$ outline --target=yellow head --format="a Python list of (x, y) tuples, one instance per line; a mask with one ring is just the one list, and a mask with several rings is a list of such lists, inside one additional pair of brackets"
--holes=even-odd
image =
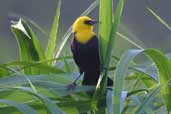
[(89, 17), (87, 16), (82, 16), (78, 18), (77, 18), (72, 27), (72, 31), (76, 34), (75, 35), (76, 40), (80, 42), (81, 43), (86, 44), (95, 34), (93, 31), (93, 25), (98, 22), (93, 20)]

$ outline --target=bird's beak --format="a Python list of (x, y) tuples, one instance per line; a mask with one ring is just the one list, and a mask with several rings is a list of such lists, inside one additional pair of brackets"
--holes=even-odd
[(94, 20), (87, 20), (89, 21), (85, 21), (85, 24), (89, 25), (93, 25), (99, 22), (100, 21)]
[(95, 20), (90, 21), (92, 22), (92, 25), (99, 23), (99, 21)]

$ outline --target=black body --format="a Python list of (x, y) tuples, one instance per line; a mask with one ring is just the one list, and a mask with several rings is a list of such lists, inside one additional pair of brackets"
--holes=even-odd
[[(101, 65), (100, 61), (99, 50), (98, 38), (95, 36), (89, 40), (86, 44), (82, 44), (78, 42), (74, 36), (73, 40), (71, 44), (71, 51), (72, 51), (75, 62), (77, 65), (79, 69), (80, 74), (82, 74), (84, 71), (84, 76), (82, 84), (85, 85), (96, 85), (98, 81), (100, 74), (100, 69)], [(109, 86), (113, 85), (113, 81), (110, 79), (108, 79), (108, 86)]]

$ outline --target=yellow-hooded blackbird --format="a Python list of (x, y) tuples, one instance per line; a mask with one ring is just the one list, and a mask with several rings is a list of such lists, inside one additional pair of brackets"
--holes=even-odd
[[(90, 17), (86, 16), (82, 16), (78, 18), (77, 18), (75, 22), (73, 23), (72, 30), (74, 36), (71, 45), (71, 49), (75, 63), (76, 63), (79, 69), (80, 75), (84, 72), (84, 76), (83, 80), (82, 85), (96, 85), (98, 81), (100, 73), (101, 67), (100, 57), (99, 52), (99, 46), (98, 39), (94, 32), (93, 31), (93, 25), (97, 23), (98, 23), (98, 21), (92, 20)], [(113, 81), (112, 80), (108, 78), (108, 85), (112, 85), (113, 83)], [(75, 80), (73, 84), (76, 85)]]

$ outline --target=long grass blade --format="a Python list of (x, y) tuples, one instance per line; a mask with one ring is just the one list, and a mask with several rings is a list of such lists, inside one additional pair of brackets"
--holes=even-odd
[[(104, 65), (103, 63), (104, 68), (108, 68), (109, 66), (110, 60), (112, 56), (111, 56), (114, 43), (115, 37), (116, 37), (116, 33), (118, 28), (121, 16), (124, 4), (124, 0), (120, 0), (117, 7), (116, 13), (114, 19), (112, 23), (110, 34), (108, 38), (108, 40), (107, 49), (105, 53), (105, 58), (106, 56), (105, 60)], [(94, 99), (98, 98), (101, 95), (105, 93), (106, 86), (107, 82), (107, 70), (104, 69), (104, 70), (100, 76), (99, 80), (98, 81), (98, 85), (97, 83), (96, 90), (94, 95)], [(108, 7), (107, 5), (106, 7)]]
[[(170, 78), (171, 72), (171, 64), (169, 60), (165, 55), (166, 54), (161, 53), (161, 52), (154, 49), (139, 50), (135, 50), (129, 50), (123, 54), (121, 58), (119, 63), (118, 64), (116, 69), (114, 78), (113, 97), (113, 103), (114, 113), (118, 114), (119, 112), (120, 114), (120, 103), (121, 93), (124, 83), (124, 78), (126, 74), (128, 67), (129, 64), (132, 59), (141, 53), (143, 53), (149, 57), (155, 64), (157, 68), (157, 70), (159, 77), (159, 82), (161, 85), (165, 85), (166, 83), (170, 83), (171, 77)], [(171, 93), (171, 89), (169, 85), (167, 84), (166, 86), (162, 87), (161, 91), (160, 91), (163, 97), (166, 108), (169, 113), (171, 109), (171, 98), (170, 100)]]
[(41, 62), (37, 62), (23, 61), (15, 61), (13, 62), (7, 63), (6, 66), (11, 66), (9, 67), (14, 66), (18, 66), (21, 68), (18, 68), (19, 71), (24, 69), (28, 69), (32, 67), (32, 68), (41, 69), (41, 73), (46, 74), (53, 73), (57, 74), (60, 73), (64, 73), (64, 71), (60, 69), (59, 69), (56, 67), (45, 64)]
[(114, 17), (114, 22), (113, 20), (112, 27), (110, 33), (108, 45), (107, 44), (108, 47), (107, 48), (105, 62), (104, 66), (107, 67), (108, 67), (110, 62), (112, 51), (114, 45), (114, 41), (116, 37), (117, 32), (121, 17), (124, 5), (124, 0), (120, 0), (117, 7), (116, 13)]
[(144, 49), (145, 48), (135, 42), (131, 40), (131, 39), (119, 32), (117, 32), (117, 35), (127, 41), (131, 44), (135, 46), (140, 49)]
[(119, 114), (120, 112), (120, 104), (122, 103), (120, 103), (122, 88), (123, 88), (124, 78), (126, 74), (128, 67), (130, 61), (138, 54), (142, 52), (142, 50), (128, 50), (128, 51), (124, 53), (120, 59), (120, 60), (116, 68), (114, 79), (113, 94), (113, 104), (114, 114)]
[(36, 88), (27, 76), (19, 72), (14, 69), (7, 67), (5, 67), (16, 74), (20, 76), (23, 76), (27, 81), (34, 92), (37, 93), (37, 92)]
[[(19, 111), (24, 113), (25, 114), (38, 114), (34, 109), (29, 106), (25, 104), (22, 104), (12, 101), (0, 99), (0, 103), (7, 104), (8, 106), (12, 106), (18, 109)], [(7, 112), (2, 112), (5, 113)]]
[(61, 0), (59, 0), (58, 3), (57, 10), (56, 8), (56, 13), (53, 23), (49, 38), (49, 39), (46, 51), (45, 53), (46, 59), (52, 59), (54, 56), (56, 44), (57, 33), (58, 31), (59, 20), (60, 14), (61, 4)]
[(159, 16), (158, 16), (156, 12), (151, 9), (152, 8), (147, 7), (147, 9), (159, 22), (164, 25), (167, 29), (171, 31), (171, 26)]
[(112, 25), (112, 20), (113, 16), (112, 18), (113, 12), (113, 0), (100, 0), (99, 13), (99, 20), (100, 24), (99, 25), (99, 33), (98, 37), (99, 35), (100, 47), (100, 51), (102, 65), (105, 61), (106, 57), (106, 53), (108, 45), (110, 33)]
[[(103, 23), (99, 31), (99, 32), (103, 32), (98, 34), (102, 35), (103, 33), (108, 37), (104, 38), (103, 37), (105, 36), (99, 36), (101, 41), (100, 45), (104, 45), (102, 46), (100, 46), (101, 58), (102, 63), (104, 68), (108, 68), (109, 66), (110, 60), (112, 56), (112, 51), (117, 30), (119, 25), (122, 12), (124, 4), (124, 0), (120, 0), (117, 7), (116, 13), (114, 17), (115, 18), (113, 18), (112, 9), (112, 0), (111, 0), (106, 3), (106, 2), (107, 1), (103, 0), (100, 2), (102, 6), (100, 7), (100, 16), (105, 16), (103, 17), (98, 17), (103, 20), (99, 20), (103, 22), (100, 23)], [(96, 87), (96, 90), (93, 96), (93, 101), (97, 99), (101, 96), (105, 94), (107, 83), (107, 77), (108, 71), (105, 69), (103, 69), (103, 71), (99, 78), (98, 83)], [(94, 108), (96, 112), (96, 109), (97, 105), (93, 105)], [(108, 16), (109, 14), (110, 16), (108, 17), (112, 18), (111, 19), (106, 19)], [(111, 27), (105, 23), (112, 24)], [(110, 30), (110, 32), (105, 30), (105, 29)], [(105, 13), (108, 13), (107, 17), (105, 14)], [(107, 6), (103, 6), (104, 4)], [(102, 43), (102, 41), (104, 42), (106, 43)], [(99, 102), (98, 102), (96, 103), (101, 103)], [(102, 4), (103, 2), (103, 5)]]
[(142, 114), (145, 107), (146, 109), (146, 105), (147, 107), (148, 105), (154, 98), (159, 92), (161, 88), (160, 86), (156, 88), (148, 95), (148, 96), (142, 103), (135, 113), (133, 114)]
[(29, 94), (36, 97), (42, 101), (46, 107), (49, 113), (52, 114), (64, 114), (64, 112), (59, 109), (55, 103), (50, 100), (50, 99), (43, 95), (39, 93), (34, 93), (30, 88), (26, 87), (9, 87), (7, 88), (6, 86), (6, 89), (2, 88), (0, 88), (1, 93), (3, 91), (9, 91), (18, 90)]

